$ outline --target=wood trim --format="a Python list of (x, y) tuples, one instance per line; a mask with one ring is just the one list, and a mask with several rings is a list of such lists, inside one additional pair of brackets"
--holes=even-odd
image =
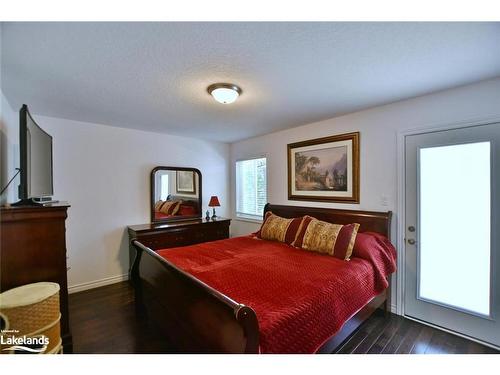
[(2, 207), (1, 209), (2, 223), (21, 221), (24, 222), (33, 220), (44, 221), (58, 219), (67, 219), (67, 210), (70, 206), (67, 204), (59, 204), (61, 205), (45, 206), (41, 205), (37, 206), (16, 206)]
[[(150, 176), (150, 217), (152, 223), (161, 223), (177, 221), (188, 220), (192, 220), (198, 218), (202, 216), (202, 175), (200, 170), (196, 168), (181, 167), (161, 166), (157, 166), (151, 171)], [(198, 182), (197, 186), (199, 191), (198, 195), (199, 215), (183, 216), (175, 217), (163, 219), (157, 219), (155, 216), (154, 206), (155, 204), (155, 173), (159, 170), (186, 171), (191, 171), (198, 174)], [(195, 187), (196, 189), (196, 182)]]
[(190, 227), (194, 225), (215, 226), (222, 224), (229, 225), (232, 220), (227, 218), (221, 217), (217, 217), (217, 220), (208, 220), (199, 218), (195, 219), (179, 221), (163, 223), (151, 223), (135, 225), (128, 226), (129, 233), (154, 233), (167, 232), (173, 229), (178, 228), (183, 228)]
[(296, 206), (274, 205), (267, 203), (264, 209), (264, 216), (268, 210), (279, 216), (289, 218), (298, 217), (308, 215), (330, 223), (343, 224), (360, 223), (359, 232), (376, 232), (382, 234), (388, 238), (390, 238), (392, 211), (383, 212), (371, 211), (333, 209)]
[(340, 330), (326, 341), (317, 351), (318, 354), (327, 354), (336, 352), (347, 339), (352, 336), (352, 335), (362, 323), (366, 320), (379, 308), (385, 304), (387, 294), (391, 291), (385, 290), (382, 293), (375, 297), (362, 308), (352, 315), (350, 319), (346, 321)]

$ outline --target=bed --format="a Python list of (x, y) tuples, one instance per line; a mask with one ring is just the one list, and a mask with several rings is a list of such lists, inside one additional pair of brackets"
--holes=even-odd
[(193, 200), (187, 199), (182, 199), (177, 196), (169, 195), (167, 201), (182, 201), (178, 210), (174, 215), (166, 214), (155, 209), (153, 218), (159, 220), (175, 218), (187, 217), (191, 218), (195, 217), (199, 217), (199, 213), (198, 202)]
[[(253, 235), (235, 238), (168, 250), (150, 249), (137, 241), (132, 242), (137, 251), (131, 274), (136, 293), (136, 309), (161, 328), (170, 342), (174, 343), (180, 352), (202, 353), (333, 353), (377, 308), (390, 309), (390, 275), (393, 262), (370, 258), (370, 253), (354, 257), (349, 262), (291, 247), (285, 244), (257, 239)], [(288, 218), (310, 215), (324, 221), (341, 224), (360, 223), (359, 232), (389, 237), (391, 213), (271, 205), (267, 204), (264, 210)]]

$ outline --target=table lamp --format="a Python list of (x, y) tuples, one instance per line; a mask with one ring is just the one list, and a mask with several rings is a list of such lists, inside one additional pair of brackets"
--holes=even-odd
[(208, 206), (213, 208), (213, 212), (212, 219), (214, 219), (217, 217), (216, 214), (215, 207), (219, 207), (220, 205), (219, 201), (217, 196), (211, 196)]

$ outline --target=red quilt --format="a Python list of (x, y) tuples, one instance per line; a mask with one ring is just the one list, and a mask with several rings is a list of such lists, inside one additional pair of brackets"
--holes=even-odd
[(160, 255), (229, 297), (254, 309), (258, 319), (260, 331), (260, 352), (265, 353), (314, 353), (330, 337), (335, 334), (350, 317), (388, 286), (386, 276), (395, 271), (395, 251), (390, 242), (380, 235), (362, 233), (358, 235), (351, 260), (345, 261), (329, 256), (294, 248), (282, 243), (262, 240), (247, 236), (158, 251)]

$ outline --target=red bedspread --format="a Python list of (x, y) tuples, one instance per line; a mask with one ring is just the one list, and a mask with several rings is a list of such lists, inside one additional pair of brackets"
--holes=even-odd
[(257, 315), (260, 331), (260, 349), (262, 353), (314, 353), (330, 337), (338, 331), (347, 320), (370, 300), (388, 286), (386, 276), (395, 271), (395, 251), (388, 241), (364, 234), (357, 239), (352, 260), (344, 261), (333, 257), (294, 248), (282, 243), (261, 240), (248, 236), (171, 249), (159, 250), (160, 255), (214, 288), (238, 302), (253, 308)]

